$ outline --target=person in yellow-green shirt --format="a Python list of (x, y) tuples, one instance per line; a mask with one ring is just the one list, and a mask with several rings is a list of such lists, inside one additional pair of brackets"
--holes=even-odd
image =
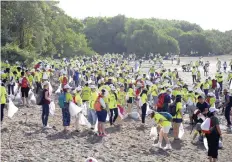
[[(93, 130), (95, 125), (97, 121), (97, 117), (96, 112), (94, 106), (96, 99), (97, 101), (98, 94), (96, 90), (96, 86), (94, 85), (90, 85), (90, 89), (91, 89), (89, 98), (89, 102), (88, 115), (88, 120), (91, 125), (91, 129)], [(84, 87), (82, 90), (82, 94), (84, 89)]]
[(41, 83), (42, 79), (42, 72), (41, 74), (40, 70), (37, 69), (35, 73), (34, 80), (35, 78), (36, 88), (36, 94), (38, 94), (39, 89), (42, 89)]
[(127, 101), (128, 107), (127, 113), (130, 115), (133, 103), (134, 103), (135, 93), (132, 87), (134, 85), (130, 84), (129, 83), (129, 88), (127, 94), (127, 99), (128, 97)]
[(142, 113), (141, 117), (142, 119), (142, 123), (145, 124), (145, 120), (147, 108), (147, 102), (148, 100), (147, 91), (145, 88), (140, 95), (141, 103), (141, 107)]
[[(76, 91), (75, 95), (74, 100), (77, 106), (82, 106), (82, 100), (80, 95), (81, 93), (81, 89), (82, 91), (81, 87), (77, 87), (76, 90)], [(76, 131), (79, 132), (79, 114), (77, 114), (75, 118), (76, 118), (75, 125)]]
[[(115, 122), (118, 116), (118, 112), (117, 103), (118, 98), (116, 93), (116, 89), (115, 87), (111, 87), (111, 92), (109, 94), (108, 100), (108, 104), (110, 111), (110, 125), (114, 125)], [(113, 117), (114, 115), (114, 119)]]
[(208, 79), (206, 79), (206, 80), (203, 84), (203, 88), (205, 95), (206, 97), (210, 88), (210, 86), (208, 82)]
[(179, 134), (179, 129), (181, 122), (182, 124), (183, 118), (182, 109), (183, 105), (182, 107), (181, 97), (182, 96), (178, 95), (177, 94), (175, 102), (176, 110), (176, 114), (177, 115), (173, 116), (173, 128), (174, 140), (179, 140), (178, 136)]
[(69, 107), (69, 103), (73, 101), (73, 96), (72, 98), (71, 92), (70, 94), (72, 88), (67, 84), (66, 84), (63, 89), (63, 90), (65, 94), (65, 107), (63, 108), (62, 109), (63, 125), (64, 127), (64, 132), (67, 132), (68, 130), (69, 125), (70, 127), (70, 119), (71, 121), (70, 116)]
[(91, 93), (91, 88), (90, 88), (88, 83), (86, 83), (84, 87), (82, 89), (82, 93), (81, 98), (82, 96), (82, 101), (85, 102), (89, 101)]
[(126, 105), (126, 92), (124, 90), (124, 85), (122, 85), (121, 84), (120, 89), (117, 93), (118, 101), (117, 99), (117, 104), (123, 107), (123, 109)]
[(153, 103), (153, 104), (155, 107), (156, 109), (156, 105), (158, 101), (158, 88), (156, 84), (153, 84), (149, 89), (148, 94), (151, 94), (152, 95)]
[(4, 110), (6, 102), (7, 96), (7, 94), (6, 89), (3, 83), (1, 81), (0, 84), (1, 84), (0, 91), (1, 105), (1, 123), (4, 117)]
[(162, 148), (163, 137), (165, 139), (166, 143), (166, 147), (163, 148), (165, 149), (170, 149), (172, 148), (170, 144), (170, 142), (168, 138), (168, 134), (171, 127), (171, 122), (167, 120), (164, 116), (157, 112), (152, 112), (150, 116), (151, 116), (152, 120), (153, 118), (156, 124), (157, 124), (160, 129), (156, 131), (159, 133), (159, 139), (158, 143), (153, 145), (155, 147), (157, 147)]

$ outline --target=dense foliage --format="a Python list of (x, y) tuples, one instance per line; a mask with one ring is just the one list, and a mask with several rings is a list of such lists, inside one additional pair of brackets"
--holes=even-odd
[(39, 57), (49, 57), (58, 56), (71, 57), (75, 55), (91, 55), (96, 52), (100, 54), (109, 53), (134, 53), (140, 56), (151, 53), (159, 53), (163, 55), (167, 53), (189, 55), (208, 55), (209, 53), (218, 54), (227, 54), (232, 53), (232, 31), (222, 32), (215, 30), (204, 30), (198, 25), (183, 21), (155, 19), (154, 18), (146, 19), (139, 19), (127, 18), (123, 15), (119, 15), (114, 17), (89, 17), (83, 20), (72, 18), (64, 13), (64, 11), (57, 6), (58, 2), (50, 1), (46, 2), (42, 1), (27, 2), (19, 1), (6, 1), (1, 3), (1, 43), (2, 47), (1, 51), (3, 60), (7, 59), (11, 61), (20, 60), (30, 60)]

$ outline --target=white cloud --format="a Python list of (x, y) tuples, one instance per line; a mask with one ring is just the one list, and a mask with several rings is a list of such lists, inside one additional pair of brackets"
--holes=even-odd
[(73, 17), (84, 18), (90, 16), (114, 16), (119, 14), (123, 14), (128, 17), (143, 18), (155, 17), (156, 18), (170, 19), (185, 20), (190, 22), (199, 24), (202, 28), (207, 29), (218, 29), (222, 31), (228, 30), (232, 30), (232, 12), (231, 8), (232, 4), (232, 0), (60, 0), (60, 7), (64, 9), (67, 14)]

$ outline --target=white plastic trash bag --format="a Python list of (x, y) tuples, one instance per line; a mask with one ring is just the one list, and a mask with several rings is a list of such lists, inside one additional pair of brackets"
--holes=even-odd
[(22, 101), (21, 100), (21, 94), (22, 93), (18, 92), (15, 97), (15, 101), (18, 102)]
[(203, 142), (204, 142), (204, 146), (208, 152), (208, 144), (207, 139), (208, 138), (204, 137)]
[(9, 99), (8, 112), (8, 117), (11, 118), (15, 115), (14, 114), (18, 111), (18, 109), (14, 104), (11, 99)]
[(98, 120), (97, 120), (95, 125), (94, 132), (98, 132)]
[(58, 88), (55, 92), (57, 94), (61, 93), (61, 83)]
[(230, 90), (232, 90), (232, 82), (231, 80), (230, 86)]
[(70, 75), (69, 79), (69, 83), (70, 83), (74, 80), (73, 79)]
[(75, 116), (80, 112), (82, 111), (82, 108), (76, 105), (75, 103), (71, 102), (69, 104), (69, 111), (71, 116)]
[(32, 104), (36, 104), (36, 99), (34, 94), (33, 92), (30, 98), (30, 100)]
[(150, 137), (157, 137), (158, 133), (157, 132), (157, 128), (156, 127), (152, 127), (150, 133)]
[(49, 105), (49, 111), (52, 116), (56, 115), (55, 114), (55, 104), (53, 100)]
[(138, 120), (140, 116), (138, 112), (133, 112), (130, 114), (131, 118), (132, 118), (136, 120)]
[(151, 114), (153, 112), (152, 108), (151, 110), (149, 104), (147, 104), (147, 106), (146, 115)]
[(15, 96), (11, 94), (11, 95), (8, 96), (9, 99), (14, 100)]
[(212, 119), (208, 118), (201, 124), (201, 129), (204, 131), (209, 131), (210, 127), (211, 120)]
[(82, 112), (86, 117), (88, 112), (86, 111), (88, 111), (87, 106), (87, 104), (85, 102), (82, 106)]
[(16, 83), (14, 87), (14, 94), (16, 94), (18, 90), (18, 83)]
[(49, 94), (51, 95), (53, 91), (53, 89), (49, 81)]
[(179, 132), (178, 137), (181, 139), (183, 137), (184, 133), (184, 128), (182, 122), (179, 128)]
[(219, 148), (222, 149), (223, 148), (223, 144), (221, 140), (219, 140)]
[(79, 113), (79, 124), (84, 126), (88, 126), (86, 127), (91, 128), (91, 124), (90, 124), (85, 116), (81, 113)]

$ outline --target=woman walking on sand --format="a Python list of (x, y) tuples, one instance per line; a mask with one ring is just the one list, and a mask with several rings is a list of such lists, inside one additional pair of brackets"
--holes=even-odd
[(51, 101), (49, 90), (49, 82), (45, 81), (44, 84), (43, 91), (42, 106), (42, 120), (43, 128), (52, 128), (46, 123), (48, 123), (49, 109), (49, 105)]
[(222, 136), (221, 131), (219, 125), (219, 121), (217, 117), (215, 115), (218, 110), (215, 108), (213, 107), (209, 109), (209, 112), (208, 117), (210, 118), (212, 125), (211, 123), (210, 130), (211, 130), (209, 134), (206, 134), (206, 136), (208, 144), (208, 153), (209, 161), (212, 162), (216, 162), (216, 161), (218, 157), (219, 141), (220, 138), (222, 141)]

